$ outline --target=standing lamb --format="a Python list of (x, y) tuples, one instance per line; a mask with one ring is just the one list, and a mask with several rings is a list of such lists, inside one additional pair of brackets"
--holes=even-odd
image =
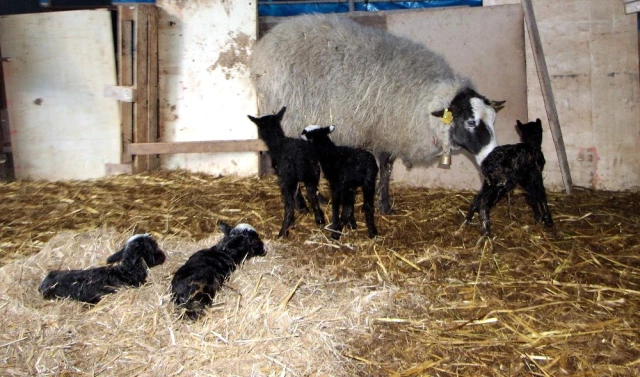
[(172, 293), (174, 302), (177, 306), (185, 309), (185, 315), (191, 319), (198, 319), (211, 304), (216, 294), (233, 272), (242, 262), (255, 256), (262, 256), (266, 254), (263, 243), (254, 228), (247, 224), (240, 224), (233, 228), (223, 222), (219, 222), (219, 226), (224, 234), (224, 238), (211, 248), (198, 251), (191, 256), (184, 265), (177, 270), (172, 280)]
[(283, 123), (285, 134), (291, 136), (299, 134), (299, 124), (343, 124), (333, 136), (335, 144), (367, 149), (376, 154), (380, 163), (380, 206), (383, 213), (390, 213), (389, 181), (394, 160), (400, 157), (406, 166), (432, 164), (439, 155), (448, 155), (452, 149), (464, 148), (476, 154), (495, 145), (494, 125), (496, 113), (504, 103), (491, 101), (476, 92), (470, 81), (456, 74), (442, 57), (421, 45), (404, 38), (361, 25), (342, 15), (317, 15), (295, 16), (280, 23), (258, 41), (251, 56), (251, 74), (258, 96), (259, 107), (262, 112), (273, 111), (286, 101), (293, 113)]
[(539, 118), (535, 121), (523, 124), (518, 119), (516, 127), (521, 139), (521, 143), (509, 145), (496, 146), (481, 163), (481, 168), (484, 179), (481, 190), (475, 197), (469, 208), (466, 218), (466, 223), (470, 222), (477, 211), (480, 215), (484, 233), (490, 236), (490, 219), (489, 214), (492, 207), (503, 197), (514, 189), (518, 184), (526, 190), (527, 200), (533, 211), (535, 222), (543, 221), (546, 227), (553, 227), (553, 222), (548, 205), (544, 186), (542, 173), (545, 163), (545, 159), (541, 149), (542, 139), (542, 126)]
[[(335, 145), (328, 136), (337, 128), (333, 125), (328, 127), (310, 126), (305, 128), (301, 134), (301, 138), (312, 142), (317, 152), (322, 170), (330, 185), (332, 202), (332, 239), (339, 239), (344, 225), (348, 223), (355, 229), (354, 209), (356, 189), (362, 186), (363, 198), (363, 208), (369, 238), (373, 238), (378, 234), (374, 220), (374, 210), (375, 190), (378, 168), (375, 158), (370, 152), (360, 149)], [(342, 207), (342, 217), (340, 217), (340, 207)]]
[(50, 271), (38, 288), (45, 299), (68, 298), (92, 304), (98, 303), (105, 295), (114, 293), (121, 287), (138, 287), (145, 283), (149, 268), (163, 263), (166, 259), (165, 255), (156, 242), (149, 234), (141, 234), (130, 237), (123, 249), (112, 255), (107, 259), (108, 263), (121, 262), (115, 265), (99, 267), (85, 270), (66, 270)]
[(278, 236), (283, 238), (287, 235), (289, 227), (293, 225), (295, 220), (294, 213), (294, 206), (297, 200), (304, 202), (299, 192), (298, 182), (304, 183), (308, 197), (314, 212), (316, 224), (325, 224), (324, 214), (319, 205), (317, 192), (320, 176), (320, 169), (317, 156), (313, 148), (309, 148), (305, 142), (297, 138), (286, 137), (280, 124), (287, 107), (283, 107), (277, 114), (264, 116), (256, 118), (249, 115), (248, 118), (257, 125), (259, 138), (263, 140), (267, 146), (272, 161), (272, 165), (277, 175), (282, 197), (284, 204), (284, 220)]

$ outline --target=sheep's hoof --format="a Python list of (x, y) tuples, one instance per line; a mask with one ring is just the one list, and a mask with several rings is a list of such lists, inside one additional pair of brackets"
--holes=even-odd
[(281, 229), (279, 233), (278, 234), (278, 238), (284, 238), (288, 236), (288, 229)]
[(332, 231), (331, 238), (335, 240), (339, 240), (341, 236), (340, 232), (334, 231), (333, 233)]
[(318, 225), (322, 225), (326, 224), (326, 222), (324, 216), (316, 216), (315, 219), (316, 224)]
[(387, 215), (391, 215), (395, 214), (395, 211), (394, 211), (389, 203), (380, 203), (379, 206), (379, 212), (382, 214)]

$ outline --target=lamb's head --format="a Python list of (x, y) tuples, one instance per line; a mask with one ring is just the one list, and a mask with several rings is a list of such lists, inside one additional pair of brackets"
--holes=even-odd
[(237, 264), (241, 263), (244, 259), (249, 259), (255, 256), (262, 256), (266, 255), (264, 244), (256, 230), (251, 225), (243, 223), (237, 225), (233, 228), (221, 220), (218, 224), (219, 228), (223, 231), (224, 237), (222, 241), (220, 241), (220, 247), (228, 253), (234, 260)]
[(248, 115), (248, 117), (257, 127), (260, 138), (264, 138), (264, 136), (268, 135), (272, 135), (281, 137), (285, 137), (284, 131), (282, 129), (281, 122), (287, 107), (282, 107), (280, 111), (276, 114), (266, 115), (258, 118)]
[(335, 126), (333, 125), (325, 127), (320, 126), (316, 125), (310, 125), (305, 128), (301, 133), (300, 138), (306, 141), (316, 142), (317, 141), (326, 141), (330, 140), (329, 135), (331, 133), (335, 130)]
[(520, 136), (521, 142), (529, 144), (538, 147), (540, 147), (542, 143), (542, 133), (543, 133), (541, 121), (538, 117), (535, 122), (529, 122), (524, 124), (517, 120), (516, 130)]
[(478, 164), (495, 148), (496, 144), (494, 127), (497, 110), (498, 111), (504, 107), (504, 101), (492, 101), (487, 99), (470, 88), (465, 88), (456, 95), (450, 103), (448, 108), (442, 109), (432, 112), (432, 115), (439, 118), (443, 123), (451, 125), (449, 133), (451, 142), (454, 147), (460, 147), (468, 151), (474, 155)]
[(157, 243), (150, 234), (138, 234), (131, 237), (120, 251), (108, 257), (107, 262), (108, 263), (122, 262), (123, 265), (132, 265), (143, 259), (148, 267), (152, 267), (164, 263), (166, 257), (164, 253), (159, 247)]

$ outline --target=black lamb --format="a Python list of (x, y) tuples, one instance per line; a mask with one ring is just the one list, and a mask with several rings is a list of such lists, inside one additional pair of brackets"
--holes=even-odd
[(288, 230), (294, 223), (294, 205), (302, 209), (306, 209), (303, 198), (298, 189), (298, 182), (304, 183), (307, 192), (307, 196), (313, 209), (316, 223), (321, 224), (325, 223), (324, 215), (319, 205), (317, 192), (320, 176), (320, 169), (317, 156), (312, 148), (308, 148), (304, 141), (297, 139), (286, 137), (281, 126), (281, 121), (286, 110), (284, 106), (277, 114), (264, 116), (259, 118), (248, 116), (251, 121), (257, 125), (259, 138), (264, 141), (268, 149), (272, 163), (277, 175), (284, 204), (284, 220), (278, 236), (283, 238), (288, 234)]
[(521, 143), (515, 144), (498, 146), (493, 149), (481, 163), (481, 169), (484, 179), (481, 190), (475, 197), (469, 208), (466, 218), (466, 222), (470, 222), (477, 211), (480, 216), (484, 233), (490, 236), (490, 210), (500, 199), (519, 185), (526, 191), (527, 200), (533, 211), (534, 218), (536, 222), (542, 221), (546, 227), (553, 227), (553, 222), (547, 201), (543, 180), (542, 172), (545, 164), (545, 159), (541, 149), (542, 139), (542, 126), (540, 119), (523, 125), (518, 119), (516, 127), (521, 139)]
[[(326, 127), (310, 126), (304, 129), (301, 135), (301, 139), (311, 141), (317, 153), (324, 174), (330, 185), (332, 202), (332, 238), (339, 239), (344, 225), (348, 224), (355, 229), (354, 208), (356, 191), (358, 187), (362, 187), (363, 197), (363, 208), (369, 238), (374, 238), (378, 233), (374, 220), (374, 205), (376, 185), (376, 178), (379, 170), (374, 156), (370, 152), (360, 149), (344, 146), (336, 146), (328, 135), (336, 129), (334, 125)], [(342, 212), (340, 218), (340, 210), (342, 206)]]
[(256, 256), (264, 256), (266, 253), (264, 245), (255, 229), (247, 224), (240, 224), (233, 228), (222, 221), (218, 225), (225, 235), (214, 247), (196, 252), (176, 271), (171, 284), (174, 303), (180, 308), (184, 308), (186, 316), (191, 319), (198, 319), (211, 304), (216, 294), (228, 279), (233, 271), (244, 261)]
[(108, 258), (107, 263), (118, 263), (114, 265), (100, 267), (84, 270), (62, 270), (50, 271), (38, 288), (45, 299), (68, 298), (92, 304), (98, 303), (105, 295), (114, 293), (121, 287), (138, 287), (145, 283), (149, 268), (163, 263), (166, 259), (165, 255), (156, 242), (149, 234), (138, 234), (130, 238), (122, 249)]

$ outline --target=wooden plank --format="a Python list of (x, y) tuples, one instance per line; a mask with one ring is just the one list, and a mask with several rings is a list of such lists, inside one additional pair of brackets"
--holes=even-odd
[[(118, 50), (118, 84), (121, 86), (130, 87), (134, 84), (133, 71), (134, 73), (133, 60), (133, 20), (134, 16), (133, 7), (129, 6), (118, 6), (118, 40), (117, 44)], [(133, 140), (133, 112), (134, 107), (133, 103), (125, 102), (120, 102), (121, 120), (121, 132), (122, 144), (121, 163), (132, 163), (132, 157), (128, 152), (128, 146)]]
[[(135, 50), (134, 54), (135, 74), (136, 100), (134, 104), (134, 120), (133, 143), (144, 143), (149, 142), (148, 137), (149, 132), (148, 127), (148, 68), (148, 7), (139, 5), (136, 7), (135, 38)], [(149, 157), (145, 155), (133, 157), (133, 172), (137, 173), (148, 170), (149, 164)]]
[[(155, 5), (147, 5), (148, 12), (148, 109), (147, 107), (148, 114), (147, 118), (148, 120), (147, 138), (148, 142), (154, 142), (158, 141), (158, 108), (159, 104), (158, 99), (158, 12)], [(159, 167), (159, 158), (155, 155), (150, 155), (147, 169), (153, 169)]]
[(561, 129), (550, 80), (539, 32), (531, 0), (522, 0), (522, 4), (531, 42), (533, 54), (537, 69), (548, 119), (559, 162), (562, 177), (566, 193), (570, 194), (572, 190), (572, 181)]
[(134, 102), (135, 96), (135, 88), (128, 86), (120, 86), (108, 85), (105, 86), (103, 95), (107, 98), (113, 98), (119, 101), (124, 102)]
[(168, 142), (146, 143), (133, 143), (129, 145), (129, 153), (136, 156), (142, 155), (157, 154), (195, 153), (218, 153), (241, 152), (259, 152), (268, 150), (264, 142), (258, 139), (250, 140), (205, 141), (189, 142)]
[(625, 10), (626, 14), (639, 13), (640, 11), (640, 0), (635, 0), (637, 1), (628, 1), (625, 5)]

